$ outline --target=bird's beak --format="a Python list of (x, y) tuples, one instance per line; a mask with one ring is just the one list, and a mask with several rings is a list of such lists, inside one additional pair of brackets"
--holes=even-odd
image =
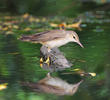
[(78, 43), (83, 49), (85, 47), (82, 45), (80, 41), (76, 43)]

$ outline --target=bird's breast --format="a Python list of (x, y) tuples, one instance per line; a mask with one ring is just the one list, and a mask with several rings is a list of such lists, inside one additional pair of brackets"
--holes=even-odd
[(68, 39), (61, 38), (63, 39), (58, 39), (50, 41), (47, 42), (46, 45), (52, 48), (57, 47), (59, 47), (68, 43), (69, 42), (71, 41)]

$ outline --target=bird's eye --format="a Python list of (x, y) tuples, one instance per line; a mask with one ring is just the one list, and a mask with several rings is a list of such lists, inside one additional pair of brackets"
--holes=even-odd
[(75, 39), (75, 36), (72, 37)]

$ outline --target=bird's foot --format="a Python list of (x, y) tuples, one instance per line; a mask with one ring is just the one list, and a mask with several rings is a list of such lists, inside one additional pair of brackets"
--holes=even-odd
[(42, 68), (43, 67), (43, 63), (47, 64), (49, 68), (50, 64), (50, 57), (48, 56), (45, 62), (41, 56), (40, 61), (40, 67)]
[(48, 66), (49, 68), (50, 64), (50, 58), (49, 55), (44, 63), (46, 63)]
[(42, 69), (43, 65), (43, 61), (44, 63), (42, 56), (40, 59), (40, 66)]

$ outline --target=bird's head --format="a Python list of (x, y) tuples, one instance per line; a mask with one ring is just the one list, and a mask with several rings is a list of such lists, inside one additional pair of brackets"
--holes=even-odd
[(79, 37), (76, 32), (72, 31), (71, 32), (72, 41), (77, 43), (78, 44), (83, 48), (84, 48), (84, 47), (81, 43), (79, 39)]

